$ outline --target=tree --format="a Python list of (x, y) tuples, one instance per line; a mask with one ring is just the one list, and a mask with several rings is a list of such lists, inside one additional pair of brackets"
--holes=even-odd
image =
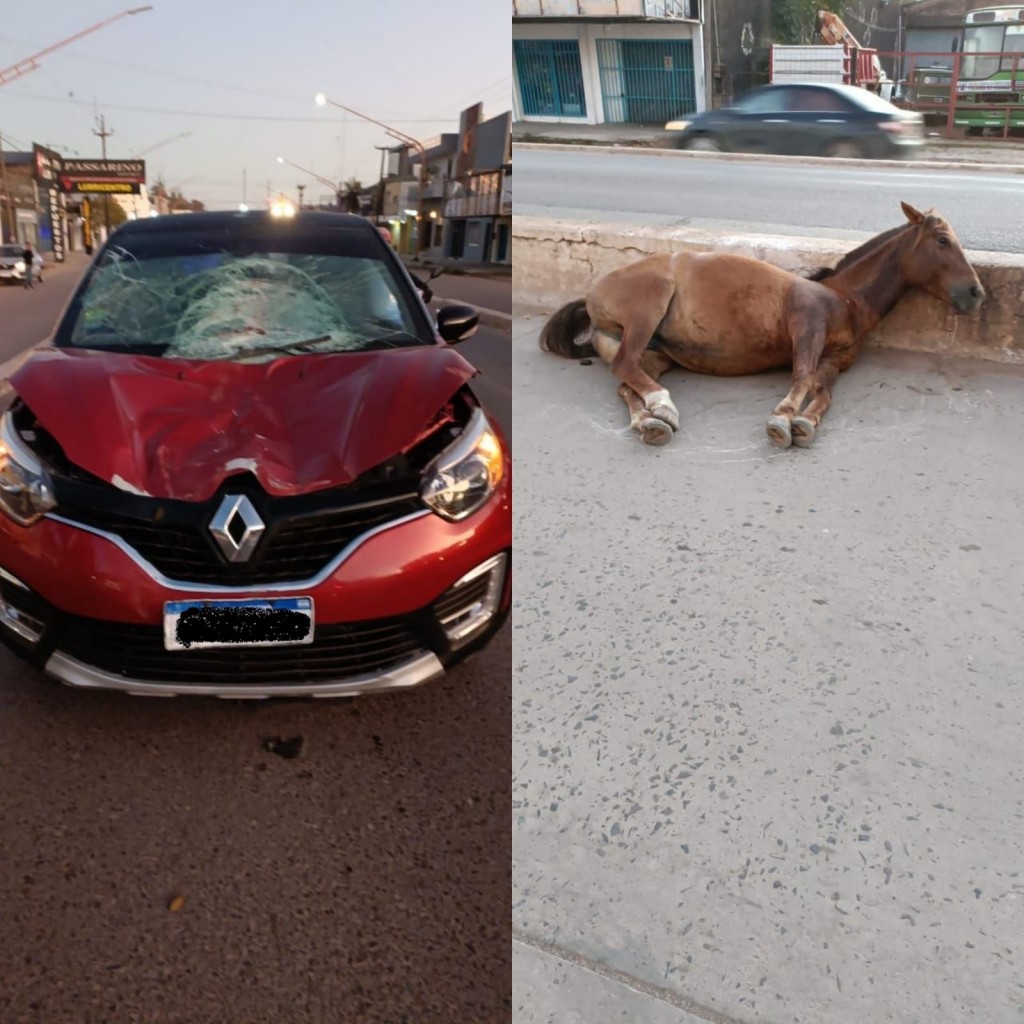
[(359, 213), (361, 209), (361, 205), (360, 194), (363, 188), (362, 183), (357, 179), (351, 178), (343, 184), (343, 200), (345, 211), (349, 213)]
[(205, 205), (200, 200), (189, 200), (185, 198), (180, 188), (176, 187), (169, 190), (162, 180), (157, 180), (150, 190), (151, 196), (156, 200), (162, 198), (167, 200), (169, 211), (174, 212), (186, 211), (199, 212), (205, 209)]
[(107, 215), (109, 229), (112, 231), (127, 220), (127, 214), (123, 206), (119, 203), (104, 197), (104, 201), (107, 203), (108, 209)]

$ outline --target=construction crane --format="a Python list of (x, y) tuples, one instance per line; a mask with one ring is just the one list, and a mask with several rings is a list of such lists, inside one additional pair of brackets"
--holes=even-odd
[(5, 84), (39, 68), (38, 60), (54, 51), (102, 28), (126, 16), (139, 14), (153, 9), (153, 5), (149, 5), (125, 10), (120, 13), (95, 24), (32, 55), (7, 68), (0, 70), (0, 86)]

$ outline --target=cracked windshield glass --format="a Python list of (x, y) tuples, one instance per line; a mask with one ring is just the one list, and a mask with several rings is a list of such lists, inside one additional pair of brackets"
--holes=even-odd
[(387, 264), (367, 253), (338, 255), (319, 239), (308, 244), (284, 231), (280, 237), (255, 240), (194, 240), (173, 250), (148, 251), (142, 244), (116, 247), (100, 262), (76, 304), (78, 309), (65, 343), (76, 347), (189, 359), (265, 361), (287, 354), (353, 352), (420, 344), (412, 318)]

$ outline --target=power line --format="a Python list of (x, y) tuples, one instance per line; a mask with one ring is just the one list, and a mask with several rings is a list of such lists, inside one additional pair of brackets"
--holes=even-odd
[[(80, 53), (64, 53), (62, 58), (128, 70), (135, 72), (252, 95), (305, 104), (309, 103), (309, 97), (275, 92), (182, 74), (177, 72), (162, 70), (104, 58), (88, 56)], [(379, 115), (392, 123), (399, 124), (432, 123), (446, 118), (436, 117), (417, 119), (396, 119), (385, 112)], [(43, 99), (44, 97), (22, 94), (29, 98)], [(511, 76), (506, 74), (505, 79), (511, 80)], [(123, 107), (119, 109), (141, 109)], [(222, 115), (226, 117), (244, 115)]]
[[(160, 115), (264, 122), (329, 124), (324, 117), (304, 117), (225, 113), (202, 111), (191, 111), (142, 107), (120, 104), (104, 103), (104, 108)], [(19, 98), (48, 102), (80, 106), (92, 106), (88, 101), (26, 93), (18, 93)], [(390, 122), (394, 124), (429, 124), (450, 123), (455, 115), (449, 115), (445, 117), (413, 119), (400, 119)]]
[(307, 101), (308, 97), (294, 96), (191, 76), (171, 71), (135, 65), (130, 63), (85, 55), (68, 53), (61, 56), (68, 59), (128, 70), (140, 73), (254, 95), (300, 102)]
[(462, 100), (456, 105), (459, 113), (469, 104), (474, 102), (489, 94), (499, 86), (505, 87), (505, 82), (509, 88), (512, 83), (512, 74), (507, 74), (486, 85), (475, 90), (466, 99)]

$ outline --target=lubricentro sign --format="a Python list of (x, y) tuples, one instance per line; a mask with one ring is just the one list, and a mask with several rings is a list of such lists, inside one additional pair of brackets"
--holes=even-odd
[(60, 175), (61, 186), (64, 192), (98, 193), (141, 194), (141, 187), (145, 180), (145, 160), (99, 160), (65, 159)]

